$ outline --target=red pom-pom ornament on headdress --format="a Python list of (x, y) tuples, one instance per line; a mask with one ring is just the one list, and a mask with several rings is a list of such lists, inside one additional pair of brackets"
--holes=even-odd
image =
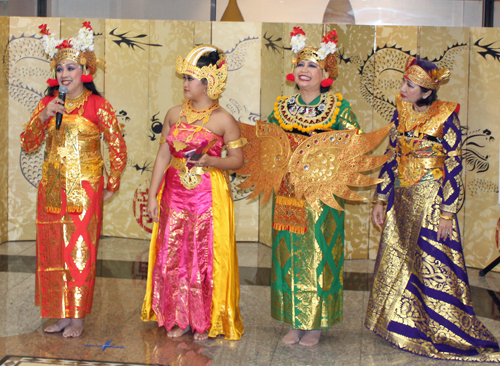
[(82, 75), (81, 77), (81, 81), (84, 83), (89, 83), (93, 81), (93, 76), (89, 74), (87, 75)]
[(289, 82), (293, 82), (295, 81), (295, 77), (294, 77), (293, 73), (290, 73), (286, 75), (286, 80), (291, 81)]
[(59, 85), (57, 79), (53, 79), (49, 78), (50, 79), (46, 79), (48, 80), (46, 81), (50, 88), (51, 87), (55, 87)]
[(333, 84), (333, 80), (329, 78), (325, 79), (321, 81), (321, 86), (324, 87), (328, 87), (332, 85)]

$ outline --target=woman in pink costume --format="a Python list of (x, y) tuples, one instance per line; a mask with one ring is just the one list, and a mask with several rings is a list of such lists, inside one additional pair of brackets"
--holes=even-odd
[[(148, 212), (155, 222), (150, 250), (147, 290), (142, 313), (142, 320), (155, 320), (167, 329), (169, 337), (177, 338), (190, 331), (194, 333), (194, 340), (202, 340), (224, 334), (226, 339), (239, 340), (244, 331), (239, 310), (239, 290), (238, 267), (234, 223), (234, 210), (226, 171), (240, 168), (243, 164), (242, 141), (238, 124), (230, 114), (219, 106), (218, 97), (224, 87), (227, 74), (224, 52), (211, 45), (202, 45), (193, 49), (184, 60), (181, 56), (177, 60), (176, 71), (184, 76), (184, 104), (172, 108), (168, 111), (163, 124), (162, 136), (151, 180)], [(227, 150), (226, 158), (220, 158), (224, 146)]]

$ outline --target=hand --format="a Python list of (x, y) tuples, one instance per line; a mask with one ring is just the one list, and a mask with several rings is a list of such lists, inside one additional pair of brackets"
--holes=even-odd
[[(452, 230), (453, 230), (452, 226), (453, 220), (448, 220), (440, 218), (442, 219), (439, 220), (438, 231), (437, 240), (443, 239), (447, 239), (451, 238)], [(442, 215), (451, 217), (453, 214), (448, 213), (443, 211)]]
[(379, 203), (378, 203), (374, 205), (372, 212), (372, 217), (373, 221), (377, 227), (381, 230), (383, 224), (385, 220), (385, 208), (383, 204)]
[(148, 214), (150, 217), (154, 222), (158, 222), (159, 221), (158, 216), (158, 203), (155, 194), (155, 196), (150, 197), (150, 198), (148, 201), (148, 209), (147, 207)]
[(218, 159), (207, 154), (205, 154), (193, 165), (200, 167), (214, 166), (213, 165), (214, 161), (214, 159)]
[(43, 122), (47, 121), (49, 118), (55, 116), (58, 112), (65, 115), (66, 111), (64, 106), (64, 102), (61, 99), (57, 98), (53, 98), (55, 99), (51, 100), (40, 114), (40, 117), (42, 121)]
[(111, 192), (106, 189), (104, 189), (103, 194), (103, 201), (105, 201), (111, 198), (114, 194), (114, 192)]

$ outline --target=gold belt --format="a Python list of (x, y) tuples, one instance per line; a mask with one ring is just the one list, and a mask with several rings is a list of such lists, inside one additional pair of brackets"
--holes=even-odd
[(441, 156), (425, 158), (418, 158), (413, 155), (402, 155), (399, 160), (399, 168), (398, 168), (406, 180), (412, 185), (420, 181), (427, 171), (434, 168), (444, 168), (444, 161), (445, 157)]
[(215, 169), (214, 167), (200, 167), (194, 166), (189, 169), (187, 165), (186, 159), (182, 159), (178, 158), (172, 156), (171, 162), (170, 166), (177, 170), (180, 178), (181, 183), (185, 188), (190, 190), (195, 188), (201, 183), (202, 179), (202, 175), (207, 173)]

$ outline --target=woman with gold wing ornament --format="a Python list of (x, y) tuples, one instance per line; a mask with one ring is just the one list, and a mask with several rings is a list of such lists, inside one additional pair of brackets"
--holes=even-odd
[[(184, 60), (180, 55), (176, 64), (176, 71), (183, 75), (184, 97), (183, 104), (170, 109), (165, 117), (159, 149), (154, 167), (149, 190), (148, 213), (155, 222), (151, 241), (147, 288), (142, 314), (143, 321), (154, 320), (166, 328), (169, 337), (177, 338), (191, 330), (195, 340), (202, 340), (223, 334), (226, 339), (239, 340), (244, 331), (239, 310), (239, 282), (234, 220), (234, 212), (227, 170), (240, 168), (243, 163), (242, 147), (245, 143), (240, 137), (240, 130), (234, 118), (220, 106), (218, 99), (226, 82), (227, 70), (224, 52), (212, 45), (202, 45), (193, 49)], [(221, 158), (223, 147), (227, 147), (227, 157)]]
[[(41, 307), (41, 316), (45, 318), (60, 318), (56, 323), (44, 329), (48, 333), (63, 331), (63, 337), (77, 337), (83, 332), (85, 316), (91, 312), (96, 270), (97, 250), (101, 231), (103, 200), (107, 200), (119, 189), (121, 173), (126, 165), (126, 147), (113, 108), (97, 91), (93, 81), (99, 59), (94, 55), (93, 32), (89, 22), (84, 22), (76, 38), (56, 40), (45, 24), (40, 26), (43, 45), (48, 56), (53, 74), (47, 81), (49, 87), (44, 98), (40, 101), (21, 135), (21, 146), (27, 152), (36, 151), (46, 140), (45, 159), (43, 166), (43, 177), (38, 186), (37, 207), (37, 236), (36, 304)], [(109, 146), (111, 171), (105, 184), (103, 175), (103, 160), (101, 154), (101, 132)], [(59, 92), (64, 86), (67, 90), (65, 101), (59, 98)], [(56, 113), (63, 114), (60, 125), (56, 125)]]
[(245, 188), (256, 186), (250, 198), (264, 191), (264, 200), (268, 199), (273, 189), (275, 193), (273, 220), (273, 244), (271, 288), (271, 316), (290, 325), (290, 331), (283, 339), (283, 343), (313, 346), (319, 342), (321, 331), (342, 321), (344, 242), (344, 228), (343, 199), (360, 200), (365, 199), (348, 189), (347, 185), (360, 186), (375, 184), (380, 180), (362, 175), (359, 171), (369, 170), (381, 165), (386, 161), (386, 157), (371, 157), (363, 155), (375, 147), (387, 133), (390, 127), (368, 134), (360, 134), (359, 126), (348, 102), (339, 94), (331, 94), (329, 90), (338, 72), (335, 54), (337, 39), (336, 31), (332, 31), (325, 36), (320, 48), (305, 47), (305, 33), (296, 26), (292, 33), (292, 51), (296, 53), (294, 73), (287, 76), (288, 81), (294, 81), (300, 93), (287, 97), (278, 97), (274, 110), (269, 117), (269, 123), (258, 121), (256, 126), (241, 125), (243, 135), (250, 141), (245, 149), (245, 166), (237, 173), (251, 176), (239, 186)]
[(441, 83), (449, 77), (449, 69), (438, 69), (431, 61), (409, 58), (401, 85), (401, 94), (396, 97), (397, 108), (393, 117), (394, 126), (391, 131), (388, 152), (392, 156), (383, 167), (380, 174), (382, 181), (377, 188), (372, 216), (375, 223), (379, 228), (384, 225), (375, 267), (373, 283), (365, 323), (366, 327), (397, 347), (419, 355), (446, 360), (500, 362), (500, 354), (497, 340), (479, 320), (474, 313), (456, 214), (461, 186), (461, 129), (458, 117), (459, 104), (437, 100), (437, 92)]

